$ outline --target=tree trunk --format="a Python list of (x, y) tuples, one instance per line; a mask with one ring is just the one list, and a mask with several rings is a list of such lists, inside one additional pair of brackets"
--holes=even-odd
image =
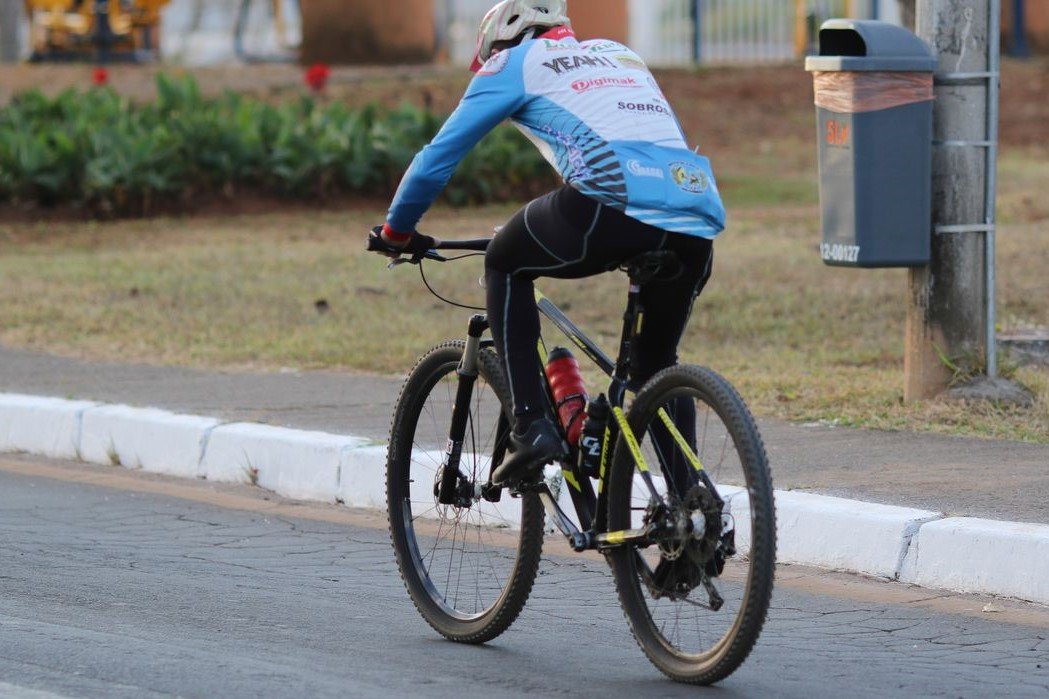
[(427, 63), (433, 60), (436, 49), (433, 0), (312, 0), (300, 0), (303, 37), (300, 60), (304, 63), (322, 62), (336, 64), (394, 64)]

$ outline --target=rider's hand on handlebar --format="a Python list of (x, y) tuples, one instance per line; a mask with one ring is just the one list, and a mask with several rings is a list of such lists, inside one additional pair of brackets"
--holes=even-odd
[(407, 234), (400, 234), (392, 230), (388, 223), (381, 226), (376, 226), (373, 230), (373, 234), (383, 242), (383, 249), (377, 250), (382, 254), (392, 258), (396, 258), (405, 253), (413, 255), (421, 255), (434, 248), (440, 243), (439, 239), (414, 232)]

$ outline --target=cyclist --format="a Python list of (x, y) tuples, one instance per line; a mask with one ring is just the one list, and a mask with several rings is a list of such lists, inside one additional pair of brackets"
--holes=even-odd
[(677, 362), (677, 349), (694, 301), (710, 276), (713, 238), (724, 228), (724, 211), (707, 159), (691, 151), (673, 111), (642, 59), (625, 45), (608, 40), (577, 41), (563, 0), (502, 0), (487, 13), (479, 28), (473, 79), (460, 104), (431, 143), (417, 155), (401, 181), (380, 235), (387, 243), (412, 253), (433, 247), (436, 239), (416, 233), (415, 226), (446, 184), (461, 159), (489, 131), (509, 117), (562, 176), (565, 184), (519, 210), (494, 237), (485, 257), (486, 304), (493, 337), (508, 374), (515, 420), (509, 455), (492, 476), (496, 484), (528, 478), (568, 451), (553, 420), (534, 359), (540, 330), (532, 283), (537, 277), (580, 278), (611, 270), (641, 253), (661, 249), (675, 251), (683, 264), (675, 278), (647, 282), (640, 291), (646, 317), (631, 356), (631, 379), (634, 390), (655, 373)]

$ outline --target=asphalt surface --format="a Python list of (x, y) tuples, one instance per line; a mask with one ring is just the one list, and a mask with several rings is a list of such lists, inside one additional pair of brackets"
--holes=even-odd
[[(830, 595), (811, 591), (786, 567), (761, 641), (743, 668), (713, 691), (686, 687), (664, 680), (637, 650), (616, 602), (610, 575), (602, 561), (548, 555), (525, 611), (508, 633), (485, 647), (460, 646), (439, 639), (417, 615), (401, 585), (386, 534), (378, 517), (371, 527), (323, 519), (324, 507), (337, 515), (339, 508), (317, 505), (323, 516), (307, 518), (272, 509), (271, 497), (251, 487), (193, 483), (170, 486), (205, 494), (196, 501), (142, 490), (135, 483), (163, 489), (165, 479), (103, 467), (75, 466), (60, 474), (33, 475), (40, 462), (21, 458), (0, 468), (0, 694), (14, 696), (120, 697), (411, 696), (433, 697), (551, 695), (593, 696), (842, 697), (1044, 697), (1049, 695), (1049, 610), (1032, 607), (1013, 608), (1009, 623), (921, 606), (929, 591), (915, 591), (916, 604), (887, 603), (876, 599), (904, 586), (871, 582), (863, 594)], [(983, 599), (941, 600), (979, 610)], [(96, 484), (68, 481), (82, 473), (97, 474)], [(225, 496), (240, 510), (220, 505)]]
[[(766, 420), (760, 422), (776, 486), (877, 502), (925, 508), (957, 515), (1049, 524), (1049, 445), (898, 432), (874, 431), (815, 425), (806, 426)], [(389, 421), (403, 379), (328, 372), (238, 373), (197, 371), (183, 368), (86, 362), (0, 347), (0, 391), (82, 398), (221, 417), (370, 437), (386, 441)]]

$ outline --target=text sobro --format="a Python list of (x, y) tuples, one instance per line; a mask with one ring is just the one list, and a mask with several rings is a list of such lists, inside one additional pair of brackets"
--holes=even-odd
[(820, 246), (822, 260), (838, 262), (856, 262), (860, 251), (860, 246), (852, 245), (822, 243)]

